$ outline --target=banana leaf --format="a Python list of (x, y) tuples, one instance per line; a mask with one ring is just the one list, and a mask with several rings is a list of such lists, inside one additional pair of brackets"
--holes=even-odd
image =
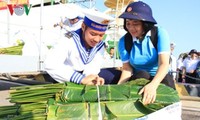
[(9, 98), (11, 103), (26, 103), (35, 102), (44, 101), (48, 101), (49, 98), (55, 98), (56, 93), (60, 92), (60, 91), (66, 87), (67, 86), (63, 83), (60, 83), (56, 84), (51, 84), (41, 85), (25, 86), (16, 87), (12, 87), (10, 91), (10, 98)]
[(18, 46), (14, 46), (5, 48), (0, 48), (0, 54), (4, 54), (13, 55), (22, 55), (22, 49), (24, 45), (25, 44), (19, 44)]
[(0, 106), (0, 117), (6, 117), (8, 115), (15, 115), (16, 114), (19, 107), (18, 105), (10, 105), (8, 106)]
[[(57, 97), (56, 99), (57, 101), (66, 102), (96, 102), (97, 100), (97, 90), (96, 86), (88, 86), (73, 84), (70, 83), (69, 85), (67, 82), (67, 85), (65, 89), (61, 92), (57, 93)], [(100, 100), (103, 101), (113, 101), (130, 100), (136, 100), (142, 97), (138, 94), (138, 90), (142, 87), (134, 85), (133, 85), (102, 85), (104, 86), (99, 86), (100, 94)]]
[[(4, 117), (11, 118), (14, 120), (34, 119), (36, 120), (49, 118), (47, 119), (52, 120), (64, 120), (77, 119), (75, 120), (84, 119), (89, 119), (94, 120), (98, 119), (99, 115), (98, 109), (97, 86), (92, 86), (80, 85), (68, 82), (67, 83), (61, 84), (38, 85), (18, 87), (12, 88), (11, 93), (10, 99), (13, 103), (17, 103), (18, 106), (10, 107), (12, 111), (9, 111), (9, 108), (1, 107), (0, 108), (1, 111), (5, 111), (0, 114), (0, 117)], [(138, 118), (158, 110), (173, 103), (180, 101), (177, 91), (167, 86), (160, 84), (157, 90), (157, 95), (156, 100), (153, 104), (143, 105), (141, 101), (143, 96), (138, 94), (138, 93), (141, 88), (150, 81), (143, 79), (139, 79), (120, 85), (105, 85), (99, 86), (100, 102), (102, 114), (103, 119), (115, 120), (116, 119), (122, 120)]]
[(137, 101), (118, 101), (116, 102), (109, 102), (106, 104), (107, 118), (109, 120), (132, 120), (136, 118), (139, 118), (148, 114), (152, 113), (152, 111), (148, 109), (145, 108), (141, 102)]
[[(100, 100), (103, 101), (116, 101), (137, 100), (141, 100), (142, 98), (142, 96), (138, 94), (139, 90), (150, 81), (143, 79), (138, 79), (121, 85), (107, 85), (99, 86)], [(67, 82), (67, 85), (65, 89), (58, 93), (57, 93), (56, 97), (57, 96), (56, 100), (58, 101), (67, 103), (72, 102), (97, 102), (97, 90), (96, 86), (91, 86), (79, 85), (70, 83), (68, 84)], [(158, 103), (150, 106), (153, 108), (157, 106), (159, 110), (160, 108), (171, 104), (180, 101), (178, 94), (178, 92), (172, 88), (169, 87), (163, 84), (160, 84), (157, 90), (157, 95), (155, 103)]]
[(68, 120), (73, 119), (80, 120), (87, 119), (88, 117), (88, 112), (86, 108), (87, 108), (87, 103), (70, 103), (66, 104), (61, 104), (49, 105), (48, 109), (47, 120)]
[[(58, 104), (60, 103), (49, 105), (48, 109), (47, 120), (75, 120), (73, 119), (80, 120), (97, 120), (99, 116), (98, 105), (98, 103), (96, 102), (89, 102), (85, 103), (72, 103)], [(138, 101), (119, 101), (115, 102), (111, 101), (106, 101), (108, 102), (101, 102), (100, 104), (101, 110), (101, 114), (100, 114), (104, 120), (128, 120), (138, 118), (146, 115), (151, 113), (153, 112), (147, 109)]]
[(5, 120), (46, 120), (46, 115), (42, 114), (38, 114), (26, 113), (28, 114), (21, 115), (11, 116), (7, 116), (9, 117), (2, 119)]
[(46, 116), (47, 116), (46, 114), (47, 104), (43, 103), (28, 103), (24, 104), (17, 104), (10, 106), (1, 106), (0, 109), (1, 113), (0, 111), (0, 120), (2, 119), (5, 120), (46, 120)]
[(81, 85), (80, 85), (68, 82), (66, 87), (61, 91), (56, 94), (56, 99), (57, 101), (66, 102), (77, 102), (82, 101), (83, 98), (82, 97), (83, 87), (85, 86)]

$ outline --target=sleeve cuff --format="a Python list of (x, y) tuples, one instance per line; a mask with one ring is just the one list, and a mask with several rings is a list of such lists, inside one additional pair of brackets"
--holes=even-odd
[(82, 74), (78, 72), (74, 72), (71, 77), (70, 79), (70, 83), (71, 82), (75, 83), (80, 84), (82, 80), (85, 76)]

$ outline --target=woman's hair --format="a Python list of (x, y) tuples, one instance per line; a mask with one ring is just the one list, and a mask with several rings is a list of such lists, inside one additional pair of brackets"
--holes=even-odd
[(155, 24), (150, 22), (144, 22), (143, 21), (145, 34), (154, 27)]

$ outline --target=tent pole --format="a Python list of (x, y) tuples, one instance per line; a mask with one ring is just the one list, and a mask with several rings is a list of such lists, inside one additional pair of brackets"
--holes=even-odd
[(40, 9), (40, 38), (39, 51), (39, 71), (43, 70), (42, 69), (43, 60), (42, 59), (42, 35), (43, 28), (43, 24), (42, 20), (43, 22), (42, 16), (43, 18), (43, 12), (44, 0), (41, 0)]
[[(10, 15), (7, 9), (7, 22), (8, 20), (7, 25), (7, 33), (8, 31), (7, 36), (7, 44), (10, 45)], [(7, 3), (8, 4), (10, 4), (10, 0), (8, 0)]]
[(116, 67), (116, 51), (117, 49), (116, 44), (117, 46), (116, 42), (118, 29), (118, 19), (117, 19), (119, 7), (119, 0), (117, 0), (117, 4), (116, 8), (115, 12), (116, 10), (115, 16), (116, 26), (115, 24), (114, 31), (114, 53), (113, 66)]
[(51, 5), (53, 5), (54, 1), (55, 0), (51, 0)]

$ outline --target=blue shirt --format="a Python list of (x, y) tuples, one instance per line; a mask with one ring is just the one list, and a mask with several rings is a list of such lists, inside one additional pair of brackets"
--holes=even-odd
[(162, 28), (163, 27), (158, 27), (158, 37), (157, 50), (156, 50), (151, 41), (150, 36), (150, 31), (148, 32), (142, 41), (140, 41), (136, 38), (133, 38), (133, 43), (134, 41), (132, 48), (130, 52), (126, 51), (125, 46), (124, 40), (125, 36), (121, 37), (119, 41), (118, 48), (118, 52), (119, 50), (120, 57), (123, 63), (130, 62), (130, 63), (134, 70), (134, 72), (136, 72), (140, 70), (143, 70), (149, 72), (151, 76), (155, 76), (156, 72), (158, 68), (158, 56), (159, 54), (168, 53), (169, 55), (170, 51), (170, 40), (167, 31)]

